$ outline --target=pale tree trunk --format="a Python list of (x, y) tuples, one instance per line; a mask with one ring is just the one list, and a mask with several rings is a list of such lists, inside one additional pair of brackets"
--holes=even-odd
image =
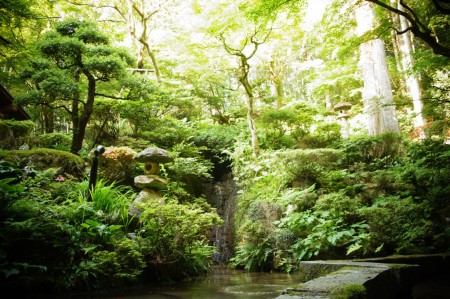
[(279, 63), (279, 62), (275, 60), (271, 60), (269, 65), (270, 79), (271, 80), (273, 84), (272, 93), (275, 97), (276, 99), (276, 107), (277, 109), (281, 109), (283, 105), (284, 92), (283, 79), (283, 72), (284, 74), (283, 68)]
[[(401, 64), (401, 70), (405, 75), (405, 82), (406, 88), (412, 100), (414, 115), (414, 127), (419, 138), (426, 139), (425, 128), (426, 121), (423, 115), (423, 104), (419, 80), (411, 71), (413, 64), (413, 60), (412, 55), (414, 51), (412, 41), (413, 37), (410, 31), (405, 31), (409, 26), (408, 21), (403, 17), (397, 14), (393, 14), (394, 21), (403, 34), (396, 35), (396, 41), (398, 45), (399, 53), (399, 57)], [(391, 5), (398, 8), (399, 10), (404, 11), (403, 6), (398, 3), (398, 0), (391, 0)]]
[[(359, 65), (362, 73), (364, 84), (362, 95), (366, 113), (368, 118), (368, 134), (375, 135), (390, 132), (401, 134), (393, 101), (391, 81), (388, 70), (384, 45), (381, 39), (373, 39), (360, 45), (360, 58)], [(366, 32), (372, 29), (374, 16), (372, 7), (368, 4), (364, 4), (359, 7), (355, 11), (358, 24), (358, 33), (362, 35)]]
[(141, 7), (138, 6), (139, 3), (132, 0), (128, 0), (126, 8), (122, 8), (117, 5), (113, 7), (121, 16), (127, 24), (127, 27), (130, 35), (135, 42), (138, 48), (137, 69), (143, 69), (145, 64), (145, 54), (148, 53), (154, 68), (156, 80), (159, 84), (161, 81), (161, 77), (159, 68), (156, 57), (153, 51), (152, 51), (148, 42), (149, 36), (149, 32), (148, 23), (150, 20), (159, 10), (155, 10), (150, 12), (146, 12), (144, 6), (144, 2), (141, 3)]
[[(237, 78), (244, 88), (247, 96), (247, 119), (251, 136), (252, 148), (254, 158), (258, 158), (260, 149), (259, 146), (259, 140), (257, 134), (257, 129), (254, 118), (255, 114), (254, 107), (255, 98), (253, 93), (253, 89), (248, 77), (250, 69), (250, 66), (248, 62), (254, 55), (257, 51), (259, 45), (265, 42), (268, 37), (271, 31), (263, 38), (261, 42), (256, 40), (256, 33), (247, 39), (246, 41), (250, 41), (253, 46), (253, 48), (250, 54), (244, 54), (243, 49), (235, 49), (231, 47), (227, 44), (225, 39), (223, 35), (220, 35), (219, 37), (226, 51), (231, 55), (237, 57), (238, 61)], [(247, 42), (243, 43), (247, 45)]]
[(242, 83), (247, 94), (247, 118), (249, 129), (251, 134), (251, 138), (252, 146), (253, 156), (258, 157), (259, 153), (259, 141), (257, 135), (257, 131), (254, 119), (254, 99), (252, 87), (249, 82), (247, 76), (243, 77), (245, 78), (239, 78), (241, 83)]
[(251, 136), (252, 148), (253, 156), (257, 158), (259, 155), (259, 140), (257, 134), (257, 130), (254, 119), (255, 112), (254, 109), (254, 102), (255, 100), (252, 86), (249, 81), (248, 76), (250, 70), (250, 66), (248, 62), (249, 57), (245, 56), (242, 52), (243, 51), (234, 52), (234, 55), (238, 56), (239, 65), (238, 74), (238, 80), (243, 86), (246, 92), (247, 96), (247, 120)]

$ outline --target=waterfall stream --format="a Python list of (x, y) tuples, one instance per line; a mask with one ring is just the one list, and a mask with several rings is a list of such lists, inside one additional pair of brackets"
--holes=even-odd
[(219, 251), (214, 257), (214, 261), (218, 263), (225, 263), (233, 256), (234, 236), (233, 226), (234, 224), (234, 218), (236, 210), (236, 201), (238, 188), (231, 174), (226, 174), (221, 181), (213, 181), (206, 184), (205, 185), (204, 193), (209, 204), (216, 208), (219, 215), (224, 222), (220, 227), (216, 228), (213, 234), (213, 245), (217, 247)]

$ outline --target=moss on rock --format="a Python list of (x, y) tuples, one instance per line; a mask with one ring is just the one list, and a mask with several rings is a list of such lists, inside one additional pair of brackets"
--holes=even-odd
[(24, 150), (6, 150), (0, 151), (0, 159), (20, 165), (22, 167), (29, 166), (37, 170), (44, 170), (50, 168), (59, 168), (59, 172), (62, 173), (69, 174), (76, 177), (81, 177), (83, 174), (84, 164), (84, 160), (80, 157), (71, 153), (63, 151), (51, 149), (37, 148), (38, 149)]

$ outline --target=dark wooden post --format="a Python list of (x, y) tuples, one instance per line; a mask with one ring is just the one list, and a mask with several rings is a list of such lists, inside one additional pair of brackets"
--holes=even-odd
[(105, 148), (103, 146), (99, 145), (94, 151), (94, 156), (91, 168), (90, 175), (89, 185), (88, 190), (88, 194), (87, 201), (91, 201), (92, 199), (92, 193), (95, 187), (97, 179), (98, 161), (98, 156), (99, 154), (103, 154), (105, 152)]

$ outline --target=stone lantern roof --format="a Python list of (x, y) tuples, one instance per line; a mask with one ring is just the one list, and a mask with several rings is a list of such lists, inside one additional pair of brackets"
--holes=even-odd
[(334, 110), (337, 111), (347, 111), (351, 109), (352, 106), (353, 105), (347, 102), (340, 102), (338, 103), (334, 106)]
[(165, 150), (159, 148), (153, 147), (155, 148), (147, 148), (142, 151), (135, 156), (134, 159), (139, 162), (145, 162), (164, 163), (173, 162), (174, 158), (170, 155), (170, 153)]
[(352, 106), (353, 105), (347, 102), (339, 102), (334, 106), (334, 110), (338, 112), (338, 118), (342, 118), (346, 119), (350, 117), (350, 115), (346, 112), (351, 109)]

